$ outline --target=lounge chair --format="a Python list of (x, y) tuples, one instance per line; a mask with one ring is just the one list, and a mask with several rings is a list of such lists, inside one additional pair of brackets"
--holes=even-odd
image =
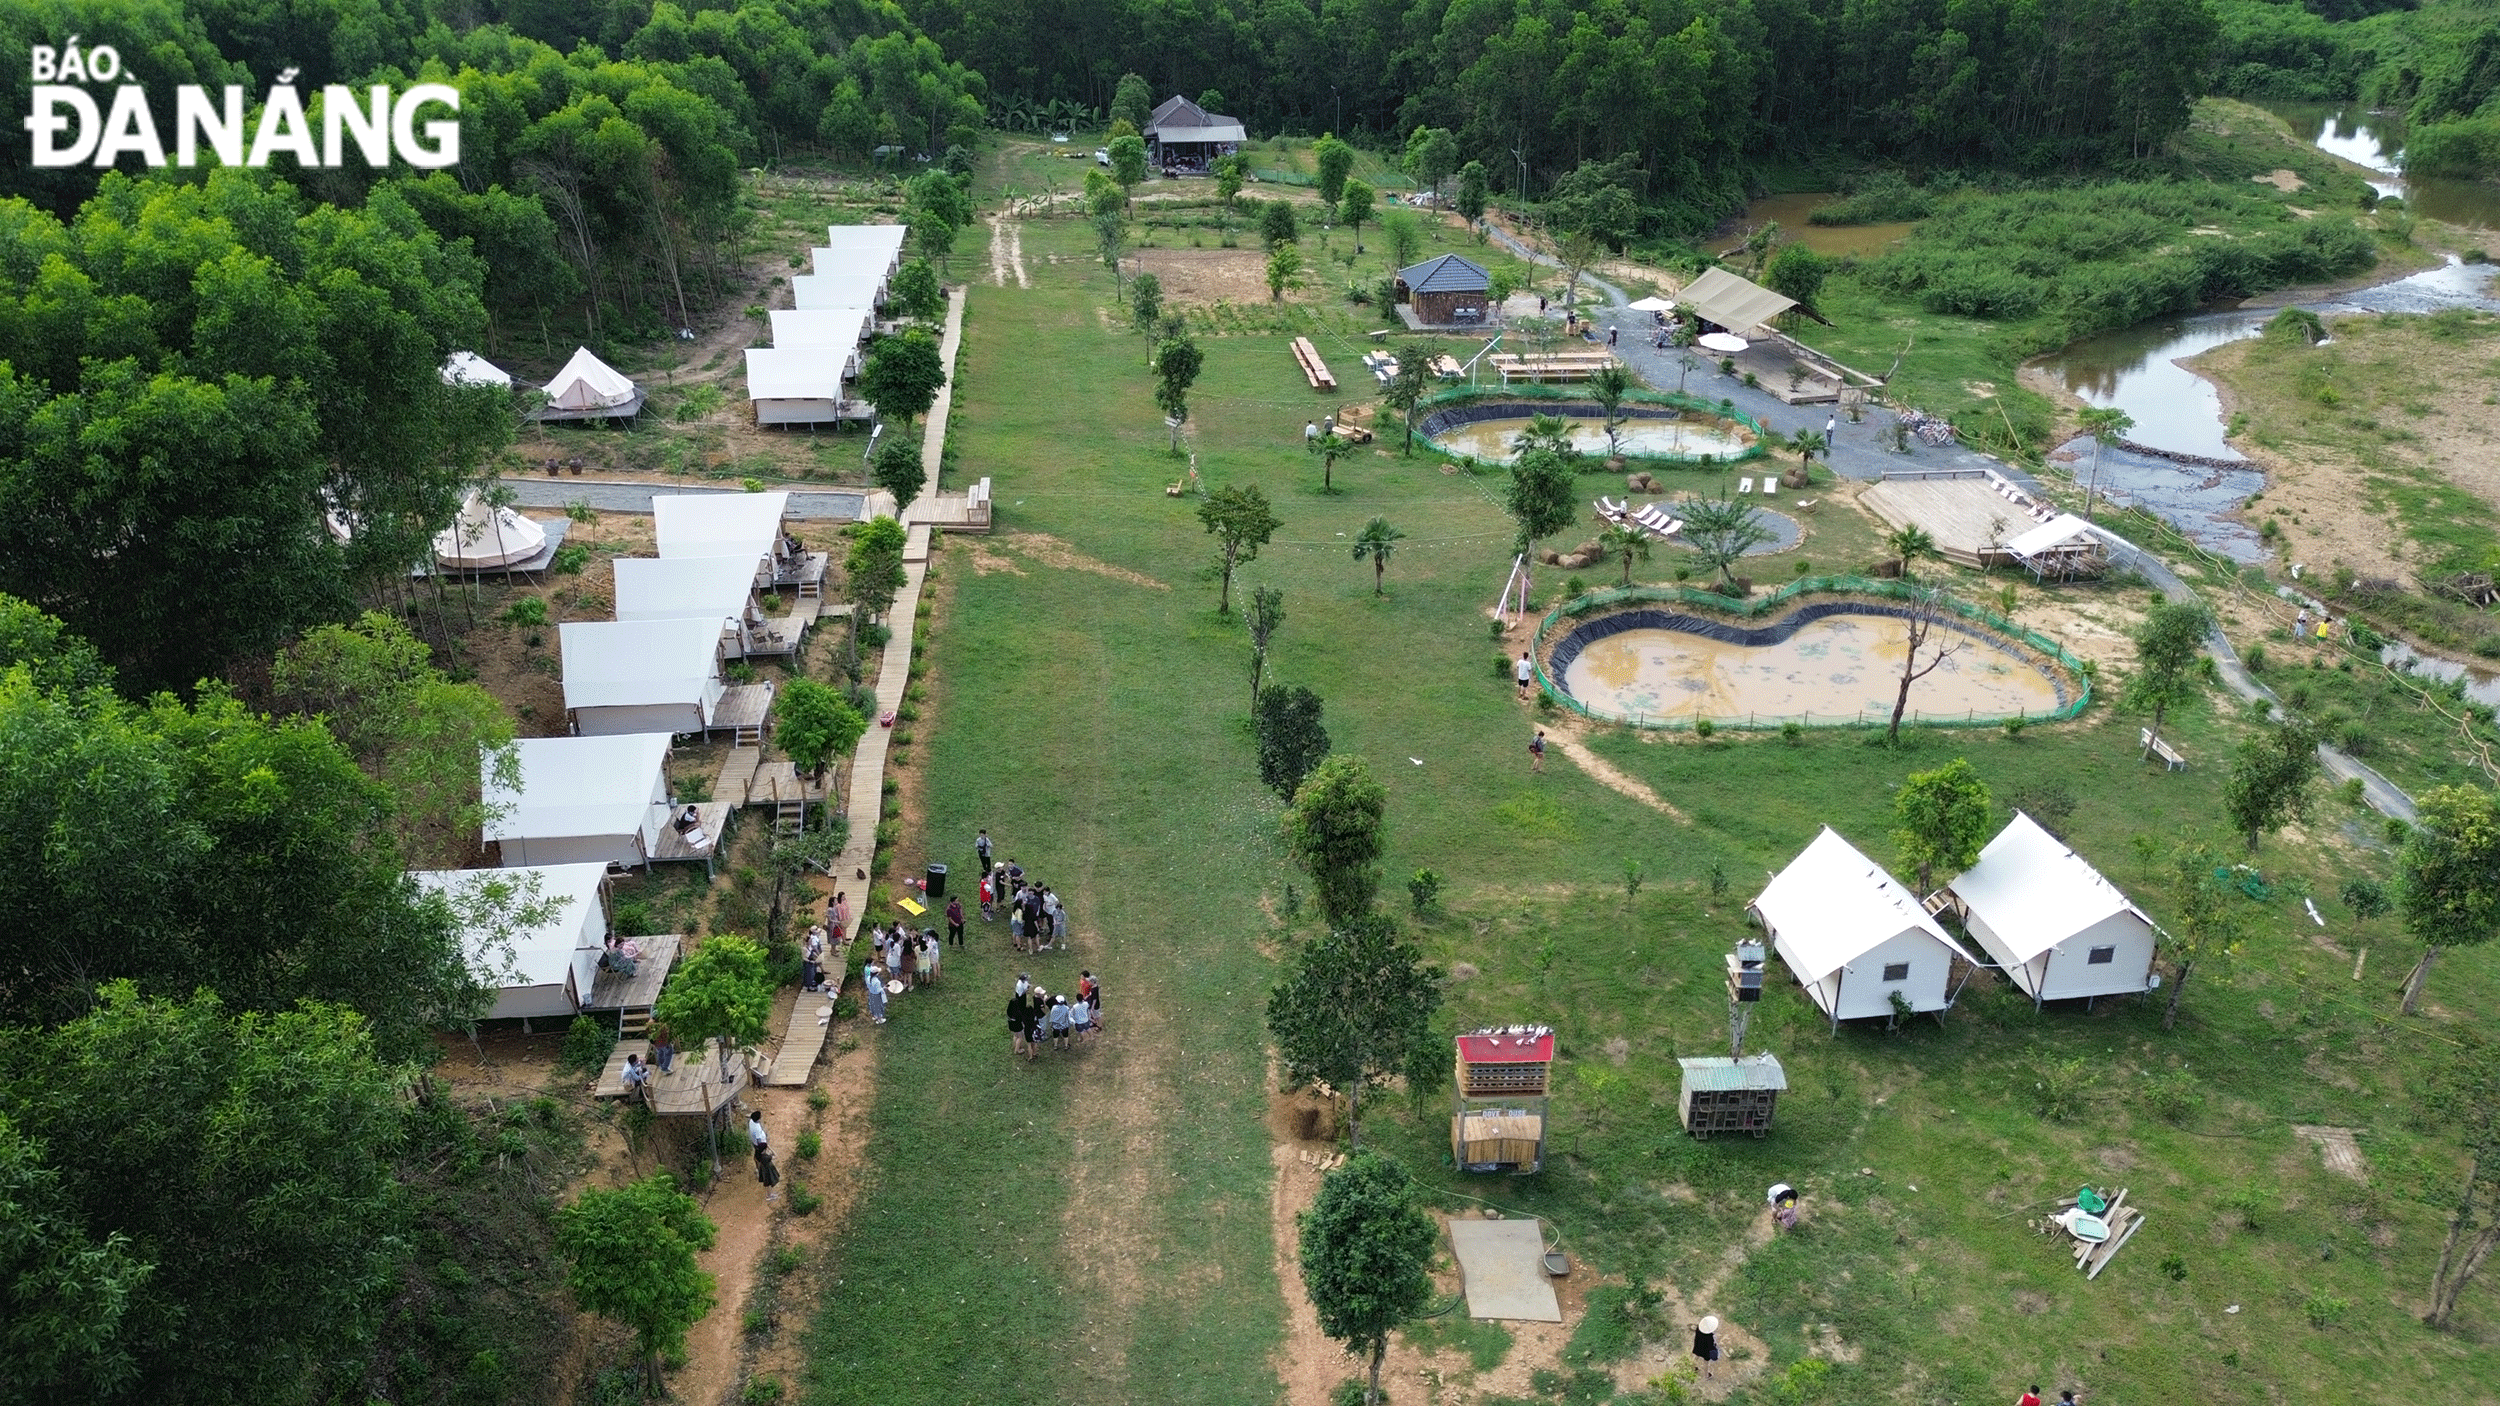
[(1609, 521), (1621, 521), (1627, 513), (1627, 507), (1623, 504), (1618, 504), (1602, 496), (1596, 502), (1595, 509), (1599, 516)]
[(1740, 478), (1736, 491), (1740, 495), (1751, 495), (1754, 480), (1750, 477)]

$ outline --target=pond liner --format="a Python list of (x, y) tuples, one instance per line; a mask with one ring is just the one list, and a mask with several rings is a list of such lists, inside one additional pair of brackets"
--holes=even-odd
[[(1808, 623), (1838, 615), (1910, 619), (1916, 609), (1909, 604), (1880, 600), (1836, 599), (1808, 602), (1771, 623), (1755, 626), (1659, 606), (1627, 608), (1584, 620), (1574, 617), (1569, 632), (1553, 646), (1539, 671), (1548, 690), (1573, 709), (1595, 719), (1622, 722), (1630, 720), (1599, 712), (1569, 693), (1560, 681), (1588, 645), (1634, 629), (1657, 629), (1687, 633), (1738, 647), (1763, 648), (1784, 642)], [(2066, 674), (2070, 661), (2059, 650), (2042, 659), (2036, 645), (1999, 634), (1984, 620), (1971, 619), (1952, 609), (1937, 623), (2019, 661), (2048, 679), (2057, 707), (2043, 722), (2074, 715), (2089, 701), (2089, 684), (2077, 689)], [(1676, 726), (1668, 719), (1645, 725)]]

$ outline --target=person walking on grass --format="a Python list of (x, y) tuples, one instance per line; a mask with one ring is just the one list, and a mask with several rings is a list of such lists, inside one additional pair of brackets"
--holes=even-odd
[(922, 942), (922, 960), (923, 986), (932, 986), (937, 982), (944, 944), (933, 927), (924, 931)]
[(863, 983), (867, 1009), (874, 1025), (886, 1024), (886, 1007), (888, 994), (884, 982), (884, 969), (878, 963), (871, 963), (863, 970)]
[(1695, 1327), (1691, 1354), (1695, 1357), (1704, 1378), (1715, 1377), (1715, 1363), (1722, 1357), (1716, 1334), (1720, 1325), (1717, 1316), (1704, 1316)]
[(1024, 1055), (1025, 1049), (1025, 994), (1029, 986), (1029, 980), (1024, 974), (1020, 974), (1007, 1002), (1006, 1015), (1008, 1028), (1011, 1038), (1011, 1057)]
[(1044, 905), (1054, 937), (1063, 949), (1067, 944), (1067, 919), (1064, 905), (1055, 890), (1044, 888)]
[(977, 872), (986, 874), (990, 867), (994, 847), (985, 827), (978, 832), (974, 846), (977, 859)]
[(1545, 733), (1544, 729), (1539, 729), (1528, 747), (1531, 757), (1532, 773), (1541, 775), (1546, 750)]
[(1530, 688), (1534, 675), (1534, 668), (1529, 651), (1523, 649), (1513, 668), (1519, 701), (1524, 702), (1528, 701)]
[(1069, 1006), (1073, 1034), (1082, 1042), (1090, 1043), (1095, 1026), (1089, 1004), (1080, 985), (1078, 997)]
[(951, 898), (946, 911), (949, 943), (957, 947), (963, 947), (965, 940), (965, 916), (960, 895)]
[(1050, 997), (1047, 991), (1037, 986), (1029, 991), (1025, 999), (1026, 1043), (1028, 1062), (1038, 1060), (1047, 1038), (1047, 1013), (1050, 1007)]
[(2041, 1388), (2036, 1384), (2032, 1384), (2018, 1399), (2016, 1406), (2042, 1406), (2042, 1399), (2039, 1393)]

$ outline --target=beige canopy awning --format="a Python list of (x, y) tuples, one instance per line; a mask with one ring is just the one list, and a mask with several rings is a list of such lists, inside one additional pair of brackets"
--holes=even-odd
[(1740, 335), (1749, 335), (1772, 319), (1798, 305), (1796, 301), (1722, 269), (1714, 268), (1704, 272), (1678, 294), (1678, 301), (1698, 316)]

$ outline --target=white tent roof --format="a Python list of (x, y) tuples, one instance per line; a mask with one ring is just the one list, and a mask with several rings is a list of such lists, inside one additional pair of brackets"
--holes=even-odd
[(546, 531), (540, 524), (520, 516), (509, 507), (489, 508), (479, 494), (470, 492), (453, 524), (435, 537), (432, 548), (437, 562), (446, 568), (472, 570), (505, 566), (530, 560), (546, 547)]
[(2019, 810), (2005, 829), (1983, 849), (1975, 865), (1948, 885), (1955, 896), (2007, 946), (2017, 963), (2029, 962), (2048, 949), (2120, 912), (2131, 913), (2151, 925), (2149, 918), (2093, 866)]
[(721, 625), (717, 620), (696, 618), (561, 624), (559, 628), (565, 706), (569, 709), (704, 703), (707, 682), (717, 675)]
[(501, 813), (484, 827), (486, 840), (622, 835), (638, 832), (649, 815), (654, 788), (670, 749), (671, 738), (665, 734), (624, 734), (607, 736), (528, 738), (517, 740), (518, 788), (498, 786), (491, 762), (481, 762), (483, 795), (490, 809)]
[(751, 400), (840, 400), (844, 373), (849, 361), (849, 353), (839, 348), (826, 347), (748, 348), (744, 353)]
[[(512, 931), (499, 939), (486, 929), (469, 929), (462, 937), (472, 969), (481, 978), (502, 987), (563, 985), (584, 942), (597, 941), (586, 930), (590, 913), (600, 903), (599, 890), (607, 868), (603, 862), (560, 865), (486, 870), (418, 871), (409, 875), (423, 890), (447, 893), (457, 914), (481, 899), (475, 890), (487, 884), (510, 884), (512, 907), (544, 906), (546, 918), (536, 925)], [(513, 967), (501, 971), (504, 953), (485, 950), (508, 940)]]
[(585, 347), (577, 347), (575, 354), (545, 387), (554, 408), (568, 410), (586, 410), (621, 406), (631, 402), (636, 392), (634, 383), (598, 358)]
[[(795, 308), (803, 310), (835, 310), (847, 308), (864, 308), (877, 302), (884, 295), (888, 282), (882, 270), (860, 270), (846, 262), (827, 272), (793, 276), (790, 281)], [(832, 251), (818, 250), (820, 260)]]
[(664, 558), (687, 557), (744, 556), (759, 560), (771, 552), (790, 498), (786, 490), (760, 493), (668, 494), (654, 496), (655, 533), (659, 555)]
[(1796, 305), (1796, 301), (1717, 267), (1705, 271), (1679, 292), (1680, 302), (1701, 317), (1742, 336)]
[(1776, 934), (1783, 957), (1803, 982), (1816, 983), (1867, 951), (1913, 927), (1925, 931), (1959, 957), (1978, 963), (1933, 920), (1906, 888), (1827, 825), (1815, 840), (1775, 877), (1753, 904)]
[[(882, 254), (889, 259), (898, 258), (908, 233), (908, 226), (904, 224), (883, 225), (833, 225), (828, 227), (828, 237), (824, 247), (837, 250), (864, 250)], [(830, 272), (819, 266), (818, 272)]]
[(2062, 513), (2006, 542), (2006, 550), (2018, 557), (2025, 557), (2058, 548), (2080, 540), (2101, 540), (2103, 535), (2097, 527), (2077, 515)]
[(871, 313), (863, 304), (850, 307), (771, 311), (770, 318), (772, 344), (775, 349), (834, 348), (853, 353), (864, 339)]
[(455, 350), (442, 365), (440, 375), (447, 384), (459, 385), (464, 384), (494, 386), (508, 388), (513, 385), (513, 376), (472, 352)]
[(754, 556), (725, 556), (721, 557), (624, 558), (614, 561), (614, 617), (621, 621), (694, 618), (709, 619), (717, 625), (740, 619), (755, 587), (758, 563)]

